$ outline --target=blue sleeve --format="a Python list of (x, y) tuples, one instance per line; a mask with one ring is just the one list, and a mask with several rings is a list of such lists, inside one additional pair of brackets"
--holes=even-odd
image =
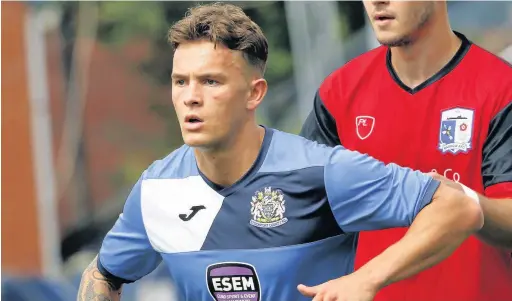
[(416, 216), (431, 200), (440, 183), (424, 173), (407, 168), (401, 167), (395, 164), (385, 164), (369, 156), (339, 147), (334, 148), (326, 163), (324, 171), (324, 181), (328, 199), (335, 218), (344, 232), (354, 232), (410, 226)]
[(98, 257), (98, 269), (105, 275), (125, 283), (133, 282), (152, 272), (159, 264), (161, 260), (160, 254), (154, 250), (148, 238), (143, 222), (141, 208), (141, 186), (144, 179), (145, 172), (135, 185), (128, 197), (123, 210), (113, 227), (108, 233), (104, 239)]

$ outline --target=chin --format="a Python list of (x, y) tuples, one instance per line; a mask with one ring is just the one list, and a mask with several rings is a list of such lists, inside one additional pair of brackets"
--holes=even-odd
[(406, 46), (411, 43), (411, 39), (409, 35), (401, 30), (392, 30), (390, 27), (388, 30), (380, 29), (375, 28), (375, 33), (377, 41), (381, 44), (390, 47), (395, 47)]
[(211, 144), (211, 138), (204, 134), (200, 133), (184, 133), (182, 134), (184, 143), (189, 146), (195, 148), (202, 148), (206, 147)]
[(393, 34), (384, 34), (380, 35), (377, 35), (377, 39), (380, 44), (390, 47), (395, 47), (406, 46), (410, 44), (411, 43), (410, 39), (406, 36)]
[(185, 138), (184, 136), (184, 144), (188, 145), (188, 146), (196, 148), (201, 147), (208, 144), (207, 143), (207, 142), (202, 139), (200, 139), (189, 137)]

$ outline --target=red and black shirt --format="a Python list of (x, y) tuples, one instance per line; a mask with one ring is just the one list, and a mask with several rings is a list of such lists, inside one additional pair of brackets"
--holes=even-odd
[[(346, 148), (368, 154), (386, 163), (392, 162), (426, 172), (433, 171), (459, 182), (491, 198), (512, 198), (512, 67), (501, 59), (473, 44), (461, 34), (456, 34), (463, 40), (460, 49), (447, 65), (435, 75), (414, 89), (408, 87), (400, 81), (391, 64), (391, 53), (388, 47), (382, 46), (359, 56), (328, 76), (315, 95), (313, 110), (306, 120), (301, 132), (302, 136), (331, 146), (341, 144)], [(512, 300), (512, 261), (510, 253), (491, 247), (471, 236), (449, 258), (432, 268), (404, 281), (388, 286), (380, 292), (375, 300), (452, 301), (499, 301)], [(355, 268), (360, 267), (403, 237), (407, 229), (391, 229), (360, 233)]]

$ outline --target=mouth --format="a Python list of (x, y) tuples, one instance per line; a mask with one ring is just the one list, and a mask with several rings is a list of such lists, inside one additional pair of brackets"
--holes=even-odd
[(187, 123), (191, 123), (194, 124), (203, 122), (202, 118), (201, 120), (197, 115), (187, 115), (185, 119), (186, 124)]
[(386, 13), (379, 13), (374, 15), (374, 20), (377, 21), (381, 21), (379, 22), (393, 20), (395, 19), (392, 14)]
[(192, 132), (200, 131), (203, 127), (204, 123), (203, 120), (196, 115), (192, 114), (190, 114), (185, 117), (184, 129), (185, 129), (188, 131), (194, 131)]

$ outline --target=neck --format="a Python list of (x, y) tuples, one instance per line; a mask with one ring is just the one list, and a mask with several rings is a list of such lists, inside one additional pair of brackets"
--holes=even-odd
[(454, 56), (460, 47), (461, 43), (460, 39), (454, 34), (450, 27), (449, 22), (447, 17), (440, 17), (440, 20), (431, 20), (432, 22), (426, 25), (421, 31), (413, 42), (407, 46), (391, 47), (391, 63), (395, 72), (402, 82), (410, 88), (414, 88), (427, 80), (441, 70)]
[(253, 123), (244, 126), (246, 127), (239, 131), (237, 135), (232, 137), (228, 146), (220, 150), (207, 151), (195, 149), (195, 154), (198, 166), (202, 173), (211, 181), (224, 187), (231, 186), (246, 174), (256, 160), (261, 149), (265, 133), (265, 129)]

